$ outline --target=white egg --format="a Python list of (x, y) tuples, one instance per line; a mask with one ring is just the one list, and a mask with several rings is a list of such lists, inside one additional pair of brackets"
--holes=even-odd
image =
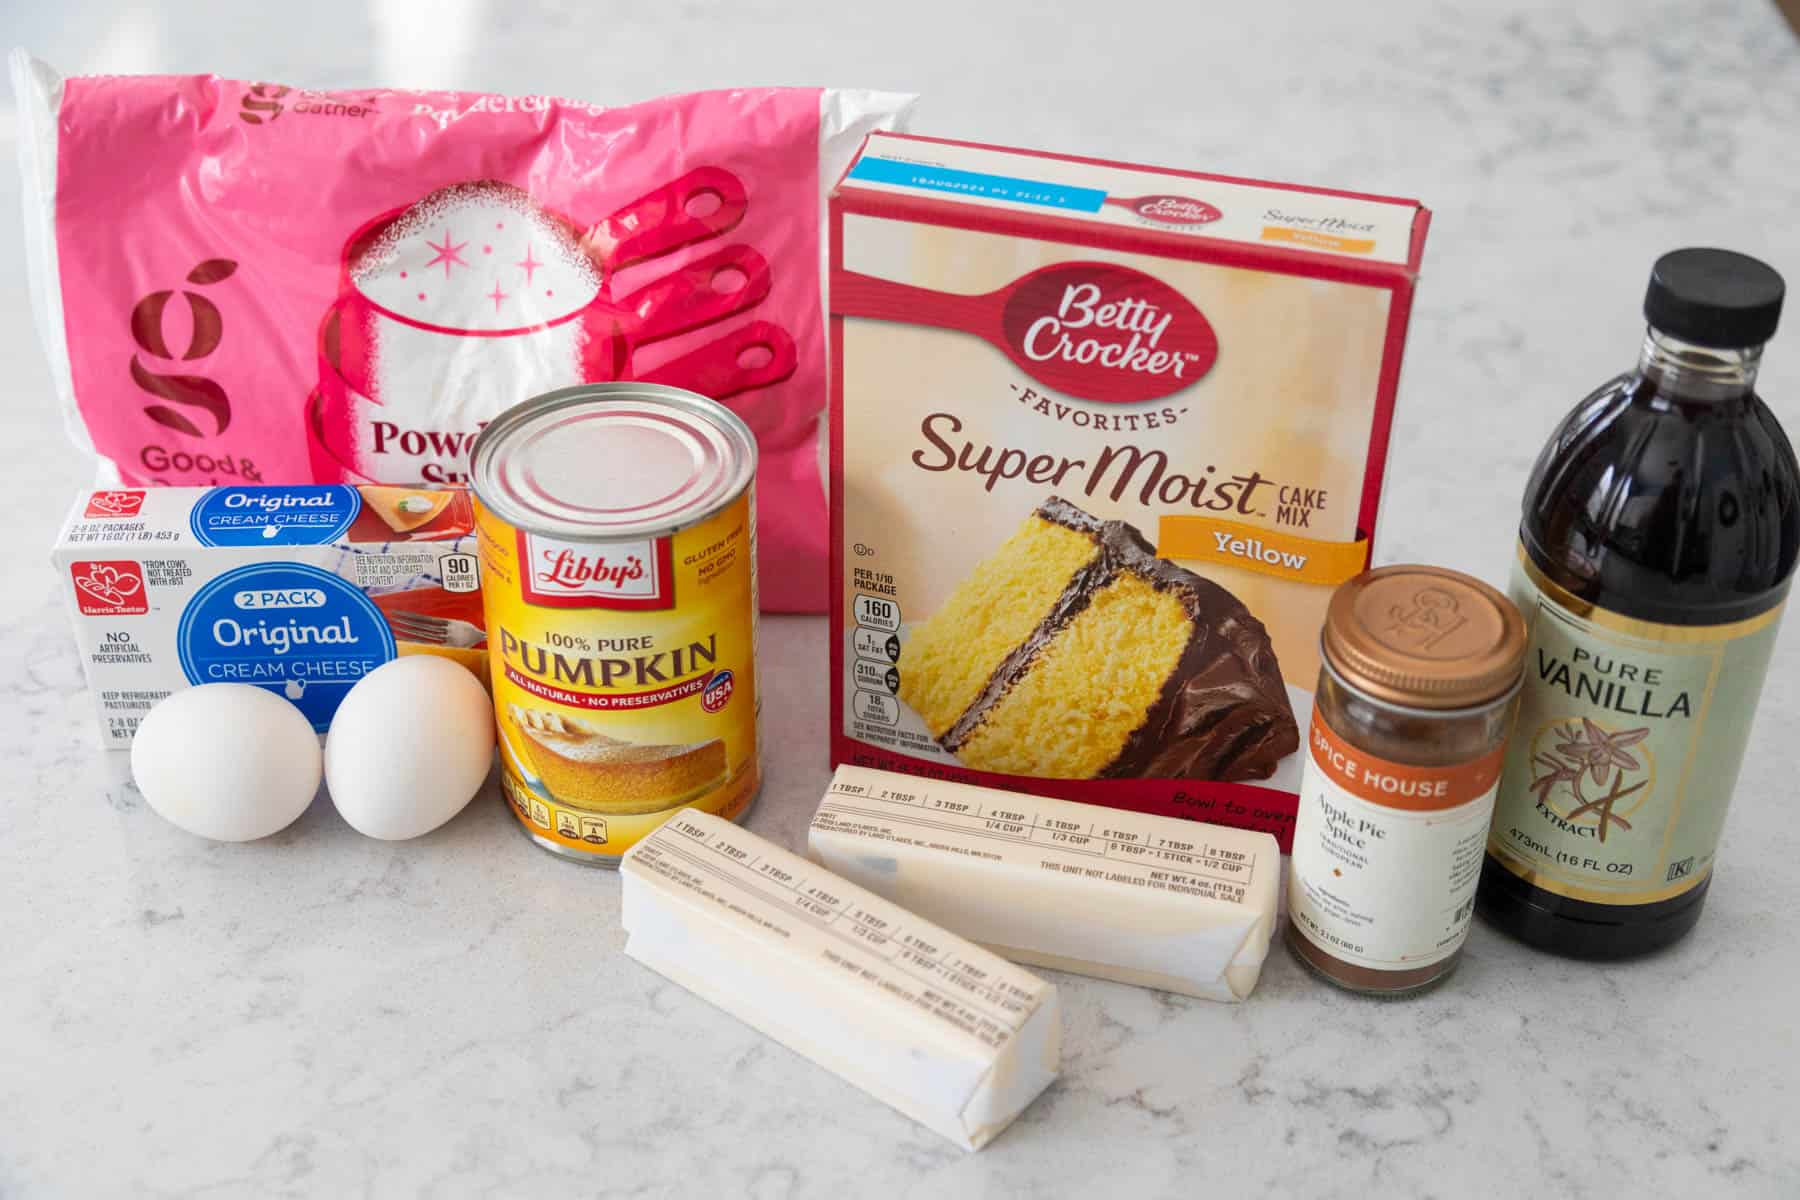
[(452, 660), (431, 655), (408, 655), (383, 665), (357, 682), (337, 708), (327, 738), (324, 759), (329, 795), (346, 822), (365, 835), (385, 840), (403, 840), (429, 833), (454, 817), (481, 788), (490, 769), (495, 738), (493, 703), (475, 676)]
[(204, 684), (170, 694), (148, 712), (137, 729), (129, 751), (133, 777), (149, 806), (168, 821), (197, 836), (222, 841), (248, 841), (268, 836), (288, 826), (308, 808), (321, 778), (321, 754), (317, 735), (306, 716), (288, 700), (268, 690), (244, 684)]

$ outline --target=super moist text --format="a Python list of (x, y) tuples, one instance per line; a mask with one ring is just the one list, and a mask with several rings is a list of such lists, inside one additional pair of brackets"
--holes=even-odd
[(1166, 452), (1129, 445), (1106, 445), (1091, 459), (1036, 453), (1014, 447), (979, 444), (957, 437), (964, 425), (954, 414), (939, 412), (924, 417), (919, 431), (930, 447), (915, 450), (910, 457), (916, 467), (929, 472), (964, 471), (984, 477), (984, 490), (992, 492), (1001, 481), (1016, 479), (1066, 490), (1078, 487), (1085, 496), (1104, 494), (1116, 502), (1135, 492), (1136, 501), (1145, 505), (1185, 505), (1205, 511), (1260, 515), (1254, 503), (1257, 491), (1271, 482), (1255, 471), (1215, 480), (1216, 468), (1209, 465), (1194, 474), (1171, 470), (1171, 460)]

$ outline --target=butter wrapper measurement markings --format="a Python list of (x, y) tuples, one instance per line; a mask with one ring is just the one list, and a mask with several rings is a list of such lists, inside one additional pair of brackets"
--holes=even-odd
[(1056, 988), (977, 945), (727, 821), (698, 809), (675, 814), (622, 860), (622, 920), (628, 935), (627, 954), (966, 1149), (977, 1149), (1001, 1132), (1054, 1077), (1060, 1060), (1061, 1028)]
[(1012, 960), (1218, 1000), (1242, 1000), (1254, 989), (1273, 933), (1281, 868), (1280, 850), (1272, 835), (844, 765), (838, 769), (808, 831), (809, 855), (835, 872)]

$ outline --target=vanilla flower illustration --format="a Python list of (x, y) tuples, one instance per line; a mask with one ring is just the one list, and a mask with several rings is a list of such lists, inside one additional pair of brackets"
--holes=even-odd
[(1637, 770), (1641, 765), (1636, 756), (1629, 752), (1629, 748), (1644, 740), (1650, 732), (1648, 727), (1609, 733), (1583, 716), (1580, 731), (1570, 727), (1556, 749), (1571, 764), (1592, 777), (1596, 785), (1604, 785), (1614, 767), (1622, 772)]
[(1577, 787), (1581, 769), (1563, 762), (1551, 755), (1538, 753), (1533, 759), (1533, 765), (1544, 768), (1544, 773), (1535, 777), (1530, 786), (1540, 803), (1547, 802), (1550, 794), (1560, 784), (1568, 784), (1572, 787)]
[[(1596, 817), (1599, 841), (1605, 842), (1611, 825), (1630, 831), (1631, 823), (1613, 810), (1616, 804), (1645, 787), (1648, 779), (1626, 786), (1626, 777), (1643, 766), (1631, 749), (1649, 735), (1648, 727), (1610, 733), (1584, 717), (1577, 726), (1574, 722), (1554, 727), (1555, 753), (1539, 752), (1533, 756), (1534, 775), (1530, 787), (1541, 804), (1548, 804), (1550, 796), (1565, 784), (1575, 803), (1567, 815), (1571, 821), (1591, 813)], [(1613, 778), (1611, 789), (1597, 799), (1583, 793), (1582, 782), (1589, 777), (1602, 788)]]

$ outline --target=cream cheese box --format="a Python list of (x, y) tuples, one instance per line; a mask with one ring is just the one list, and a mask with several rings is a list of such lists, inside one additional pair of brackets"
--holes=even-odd
[(628, 935), (625, 953), (966, 1149), (978, 1149), (1000, 1133), (1055, 1077), (1060, 1061), (1061, 1021), (1055, 986), (864, 889), (715, 815), (684, 809), (622, 859), (622, 921)]
[(838, 767), (808, 832), (809, 855), (821, 865), (1012, 960), (1222, 1001), (1241, 1001), (1253, 990), (1266, 957), (1277, 912), (1282, 855), (1272, 835), (851, 766)]
[(101, 744), (110, 750), (128, 747), (144, 714), (172, 692), (208, 683), (247, 683), (286, 697), (323, 733), (348, 690), (366, 674), (402, 654), (430, 654), (451, 658), (485, 681), (487, 656), (472, 508), (463, 489), (327, 485), (96, 489), (79, 494), (52, 549), (99, 722)]

